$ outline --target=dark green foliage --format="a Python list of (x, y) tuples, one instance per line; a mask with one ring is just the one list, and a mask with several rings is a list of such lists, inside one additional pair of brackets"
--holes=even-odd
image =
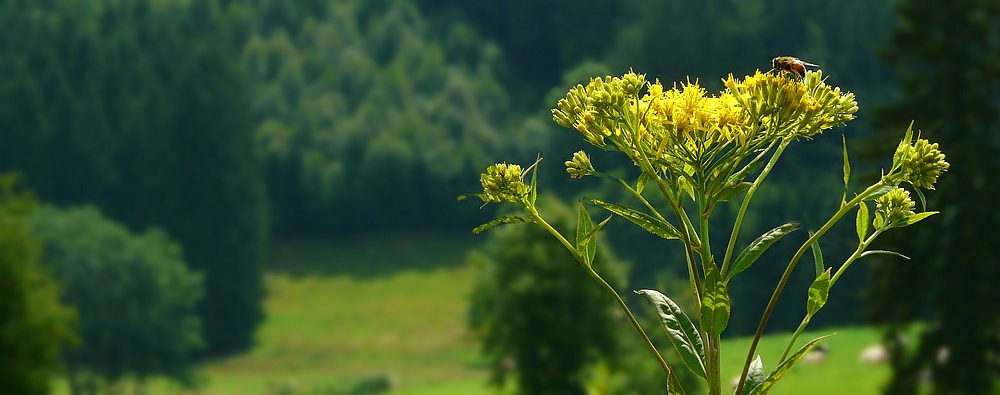
[[(1000, 185), (993, 180), (1000, 170), (1000, 145), (996, 142), (1000, 131), (1000, 47), (1000, 3), (989, 0), (911, 0), (896, 7), (902, 21), (895, 31), (883, 56), (898, 73), (903, 89), (903, 99), (879, 113), (880, 139), (873, 143), (884, 152), (896, 147), (888, 136), (897, 136), (912, 119), (925, 138), (938, 142), (952, 166), (933, 191), (926, 193), (928, 208), (946, 213), (923, 222), (923, 226), (905, 229), (890, 235), (880, 248), (897, 251), (912, 258), (909, 262), (896, 257), (879, 258), (871, 267), (870, 321), (887, 326), (886, 339), (892, 353), (893, 376), (886, 389), (886, 394), (910, 394), (917, 390), (922, 372), (930, 371), (935, 393), (988, 394), (996, 390), (1000, 372), (1000, 287), (996, 286), (1000, 271), (995, 242), (1000, 239), (995, 198), (1000, 192)], [(926, 322), (918, 337), (903, 345), (897, 335), (915, 321)], [(949, 349), (946, 361), (937, 361), (942, 348)]]
[[(469, 223), (452, 200), (467, 188), (465, 181), (473, 178), (500, 153), (509, 152), (521, 140), (512, 133), (512, 117), (506, 91), (492, 76), (499, 51), (478, 39), (468, 25), (451, 23), (447, 32), (433, 32), (415, 6), (408, 1), (374, 1), (356, 0), (311, 4), (274, 0), (259, 1), (247, 23), (253, 26), (243, 47), (242, 62), (255, 86), (253, 113), (257, 121), (256, 146), (268, 159), (271, 198), (274, 202), (277, 233), (373, 231), (386, 228), (422, 228)], [(520, 148), (534, 155), (534, 149), (526, 144)]]
[(59, 355), (60, 345), (75, 341), (72, 325), (75, 317), (73, 311), (60, 303), (57, 286), (40, 264), (41, 244), (32, 234), (26, 218), (38, 204), (31, 195), (14, 193), (12, 189), (16, 176), (0, 176), (0, 393), (7, 394), (39, 395), (48, 394), (50, 379), (62, 370)]
[(58, 0), (44, 2), (13, 1), (0, 3), (0, 75), (5, 75), (0, 84), (0, 169), (20, 169), (42, 198), (59, 204), (94, 203), (109, 216), (136, 230), (159, 225), (184, 246), (185, 259), (192, 268), (205, 273), (206, 295), (200, 307), (209, 353), (224, 353), (248, 348), (254, 329), (262, 318), (262, 261), (268, 226), (262, 168), (253, 153), (248, 83), (238, 68), (227, 18), (210, 1)]
[(128, 375), (141, 381), (150, 376), (163, 375), (188, 383), (195, 352), (204, 346), (196, 307), (203, 294), (202, 276), (190, 271), (183, 260), (181, 248), (158, 229), (151, 229), (141, 234), (133, 234), (121, 225), (104, 217), (92, 207), (63, 210), (52, 207), (45, 207), (32, 214), (31, 221), (35, 234), (44, 241), (44, 261), (52, 268), (54, 276), (64, 287), (64, 300), (78, 310), (80, 324), (78, 332), (83, 346), (64, 352), (75, 394), (89, 387), (87, 383), (93, 374), (111, 384)]
[[(519, 392), (525, 394), (583, 394), (589, 368), (601, 360), (613, 368), (620, 368), (624, 352), (634, 353), (653, 361), (647, 350), (637, 347), (628, 348), (629, 340), (623, 340), (623, 336), (638, 336), (618, 312), (614, 300), (588, 274), (566, 249), (540, 226), (528, 224), (514, 224), (491, 229), (489, 240), (484, 248), (470, 255), (469, 260), (480, 272), (472, 297), (470, 327), (482, 336), (484, 353), (491, 362), (494, 383), (500, 387), (513, 377)], [(622, 263), (614, 258), (605, 244), (597, 252), (593, 267), (609, 283), (621, 289), (624, 273)], [(568, 208), (543, 196), (540, 209), (553, 226), (565, 232), (574, 228), (574, 218)], [(638, 369), (633, 380), (648, 376)], [(643, 367), (657, 371), (655, 363)], [(662, 384), (663, 376), (652, 380)]]

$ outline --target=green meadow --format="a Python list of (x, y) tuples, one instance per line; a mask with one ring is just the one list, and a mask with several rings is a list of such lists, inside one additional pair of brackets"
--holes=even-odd
[[(249, 353), (204, 364), (200, 369), (202, 383), (197, 391), (185, 391), (157, 380), (149, 388), (152, 394), (266, 395), (323, 394), (328, 389), (345, 388), (371, 377), (387, 377), (393, 382), (393, 395), (473, 395), (498, 393), (486, 385), (487, 369), (479, 354), (476, 340), (467, 332), (465, 324), (466, 302), (474, 273), (464, 263), (466, 252), (485, 237), (429, 234), (346, 240), (340, 239), (281, 240), (273, 243), (266, 282), (268, 291), (266, 302), (267, 319), (258, 331), (256, 347)], [(829, 332), (838, 332), (826, 341), (831, 350), (825, 362), (815, 365), (801, 365), (794, 368), (772, 394), (874, 394), (890, 372), (886, 366), (864, 366), (857, 360), (862, 348), (877, 341), (879, 333), (867, 328), (844, 328), (805, 333), (800, 343)], [(730, 339), (723, 355), (725, 377), (734, 377), (740, 370), (750, 338)], [(773, 335), (762, 340), (759, 350), (768, 369), (780, 355), (788, 335)], [(654, 341), (667, 341), (656, 332)]]

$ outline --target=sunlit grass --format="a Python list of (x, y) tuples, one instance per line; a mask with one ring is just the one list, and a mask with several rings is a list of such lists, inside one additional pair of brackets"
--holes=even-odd
[[(197, 393), (209, 395), (275, 395), (280, 387), (304, 394), (315, 394), (322, 388), (343, 388), (367, 377), (386, 376), (394, 381), (393, 395), (482, 395), (498, 393), (486, 385), (487, 372), (476, 342), (466, 331), (465, 319), (473, 273), (464, 263), (466, 251), (480, 239), (429, 235), (362, 240), (294, 240), (274, 244), (266, 282), (268, 294), (265, 304), (267, 317), (257, 334), (257, 345), (248, 353), (204, 364), (199, 371), (204, 381)], [(870, 328), (811, 331), (803, 335), (799, 343), (835, 330), (838, 334), (826, 341), (831, 350), (824, 364), (798, 366), (771, 392), (775, 394), (875, 394), (888, 375), (888, 367), (862, 365), (857, 359), (862, 348), (878, 341), (878, 333)], [(723, 364), (724, 377), (734, 377), (740, 370), (750, 338), (730, 339), (724, 343)], [(788, 335), (780, 334), (764, 338), (759, 349), (767, 370), (772, 369)], [(157, 379), (150, 384), (150, 395), (188, 393)], [(657, 343), (666, 342), (663, 333), (651, 332)], [(68, 393), (62, 383), (56, 393)]]

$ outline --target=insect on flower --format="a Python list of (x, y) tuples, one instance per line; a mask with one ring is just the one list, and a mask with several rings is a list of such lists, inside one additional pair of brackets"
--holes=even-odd
[(791, 73), (802, 79), (805, 75), (805, 70), (806, 66), (815, 67), (819, 67), (818, 65), (805, 62), (797, 58), (790, 56), (782, 56), (776, 57), (772, 60), (772, 71), (776, 70)]

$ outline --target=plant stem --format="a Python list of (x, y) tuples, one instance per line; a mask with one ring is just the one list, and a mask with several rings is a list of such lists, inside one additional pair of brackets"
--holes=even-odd
[(885, 185), (883, 180), (869, 187), (850, 201), (842, 205), (838, 211), (815, 233), (804, 243), (800, 247), (789, 262), (770, 299), (756, 331), (746, 358), (744, 366), (740, 376), (740, 382), (735, 393), (741, 393), (745, 383), (745, 379), (755, 352), (763, 333), (764, 329), (773, 310), (777, 300), (784, 288), (797, 262), (808, 249), (848, 212), (869, 196)]
[(539, 213), (533, 207), (526, 205), (521, 205), (537, 222), (564, 245), (573, 255), (577, 260), (600, 285), (610, 294), (611, 294), (630, 321), (660, 365), (662, 370), (667, 374), (672, 374), (671, 368), (665, 361), (642, 328), (637, 320), (624, 301), (613, 287), (604, 280), (599, 274), (586, 264), (586, 260), (572, 245), (566, 238), (541, 217)]
[(781, 155), (790, 142), (784, 140), (778, 147), (760, 174), (755, 180), (747, 191), (734, 224), (726, 251), (720, 270), (720, 274), (725, 278), (726, 273), (737, 239), (745, 214), (752, 199), (756, 191), (770, 172)]

